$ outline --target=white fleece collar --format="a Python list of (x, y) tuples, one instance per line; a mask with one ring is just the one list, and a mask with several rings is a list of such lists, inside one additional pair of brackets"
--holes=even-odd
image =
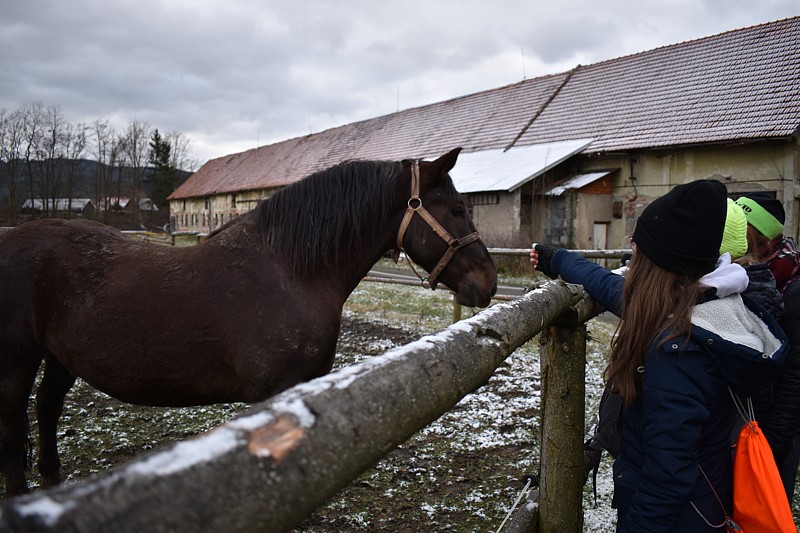
[(715, 333), (724, 339), (735, 344), (745, 346), (772, 357), (781, 346), (781, 341), (775, 337), (761, 318), (747, 308), (739, 294), (734, 294), (725, 298), (712, 300), (695, 306), (692, 311), (691, 323), (707, 331)]

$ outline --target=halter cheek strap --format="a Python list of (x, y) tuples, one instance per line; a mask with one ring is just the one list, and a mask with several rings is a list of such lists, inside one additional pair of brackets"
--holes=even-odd
[(398, 263), (400, 251), (404, 250), (403, 243), (406, 232), (414, 214), (418, 214), (442, 240), (447, 243), (448, 249), (431, 272), (427, 279), (423, 279), (414, 268), (409, 260), (409, 264), (414, 272), (423, 283), (427, 282), (433, 291), (436, 288), (438, 277), (458, 250), (475, 241), (480, 240), (480, 234), (476, 231), (459, 239), (454, 238), (433, 216), (423, 205), (419, 192), (419, 162), (413, 160), (411, 170), (411, 195), (408, 201), (407, 208), (399, 228), (396, 241), (396, 245), (393, 255), (394, 262)]

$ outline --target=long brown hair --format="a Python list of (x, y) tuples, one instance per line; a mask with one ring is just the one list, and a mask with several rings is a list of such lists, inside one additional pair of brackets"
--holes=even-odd
[(626, 407), (630, 407), (636, 400), (642, 389), (642, 367), (647, 349), (666, 329), (670, 331), (669, 336), (662, 339), (659, 345), (672, 338), (687, 338), (691, 328), (691, 310), (698, 300), (701, 290), (698, 279), (687, 275), (674, 273), (658, 266), (638, 250), (632, 258), (625, 276), (621, 321), (612, 343), (611, 359), (606, 376), (620, 395)]
[(752, 225), (748, 224), (747, 231), (748, 253), (755, 255), (760, 262), (766, 261), (779, 247), (783, 238), (782, 234), (770, 240)]

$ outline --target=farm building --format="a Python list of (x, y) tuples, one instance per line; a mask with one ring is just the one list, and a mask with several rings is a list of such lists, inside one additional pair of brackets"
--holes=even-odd
[(115, 198), (95, 200), (84, 198), (37, 198), (27, 199), (20, 208), (20, 212), (23, 216), (53, 216), (70, 218), (77, 217), (92, 219), (100, 219), (107, 223), (111, 222), (119, 224), (121, 220), (126, 223), (121, 227), (137, 228), (141, 222), (154, 222), (158, 206), (149, 198), (139, 198), (138, 203), (138, 216), (134, 216), (134, 203), (128, 198)]
[(626, 245), (639, 213), (648, 202), (677, 184), (701, 178), (716, 178), (726, 184), (732, 196), (755, 191), (769, 191), (783, 201), (787, 214), (785, 233), (798, 237), (798, 173), (800, 169), (800, 16), (671, 45), (497, 88), (342, 126), (208, 161), (169, 197), (172, 231), (208, 232), (247, 211), (279, 189), (342, 160), (432, 158), (460, 145), (464, 150), (451, 174), (459, 190), (466, 194), (475, 223), (489, 246), (525, 246), (533, 240), (580, 248), (617, 248)]
[(48, 213), (63, 216), (69, 215), (74, 216), (83, 216), (92, 217), (96, 209), (94, 204), (91, 199), (85, 198), (34, 198), (26, 200), (20, 208), (20, 212), (27, 214), (35, 214)]
[[(106, 208), (113, 211), (128, 212), (132, 212), (134, 204), (132, 203), (130, 198), (124, 197), (116, 197), (112, 198), (108, 198), (101, 204), (109, 206)], [(146, 197), (138, 199), (138, 209), (141, 211), (158, 211), (158, 206), (154, 203), (152, 199)]]

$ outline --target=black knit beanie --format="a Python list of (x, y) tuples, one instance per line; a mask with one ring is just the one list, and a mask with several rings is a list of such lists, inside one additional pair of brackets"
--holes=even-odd
[(659, 266), (672, 272), (686, 274), (698, 278), (714, 269), (718, 260), (727, 212), (727, 189), (720, 181), (706, 179), (679, 185), (666, 194), (652, 201), (644, 210), (638, 220), (632, 237), (638, 249)]
[(781, 202), (768, 193), (748, 193), (736, 200), (736, 203), (741, 206), (749, 223), (768, 239), (773, 239), (783, 232), (783, 226), (785, 222), (785, 211)]
[(782, 202), (768, 193), (748, 193), (743, 196), (754, 200), (766, 210), (782, 224), (785, 224), (785, 211)]

